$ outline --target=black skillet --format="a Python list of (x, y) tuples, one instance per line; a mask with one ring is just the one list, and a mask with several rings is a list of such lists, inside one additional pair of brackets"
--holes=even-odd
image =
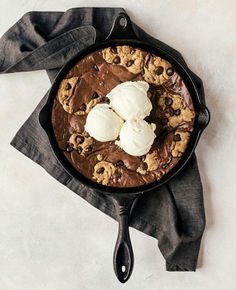
[[(134, 261), (133, 252), (129, 234), (129, 217), (132, 206), (138, 195), (151, 190), (160, 186), (168, 181), (184, 167), (192, 155), (202, 132), (208, 124), (210, 119), (210, 115), (208, 110), (204, 104), (204, 93), (202, 81), (188, 68), (183, 58), (177, 51), (158, 41), (155, 42), (155, 45), (147, 40), (143, 40), (137, 37), (132, 25), (130, 18), (124, 13), (120, 13), (115, 19), (110, 33), (105, 41), (98, 41), (93, 45), (80, 52), (74, 57), (66, 63), (57, 76), (53, 83), (46, 103), (40, 112), (39, 119), (41, 125), (47, 134), (52, 148), (58, 160), (69, 174), (84, 184), (100, 192), (109, 196), (115, 204), (119, 226), (118, 236), (114, 252), (113, 263), (115, 273), (120, 282), (124, 283), (128, 280), (132, 272)], [(71, 68), (80, 60), (90, 53), (102, 48), (119, 45), (128, 45), (146, 50), (162, 57), (170, 62), (183, 79), (191, 95), (193, 102), (196, 115), (194, 127), (187, 149), (175, 167), (159, 180), (143, 186), (131, 188), (117, 188), (101, 185), (87, 178), (78, 172), (69, 162), (59, 148), (56, 140), (54, 134), (51, 121), (51, 116), (53, 101), (57, 93), (58, 89), (60, 83)]]

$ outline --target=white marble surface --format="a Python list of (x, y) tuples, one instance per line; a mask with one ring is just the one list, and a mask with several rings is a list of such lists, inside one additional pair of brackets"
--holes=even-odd
[[(26, 12), (32, 10), (65, 10), (71, 7), (82, 6), (122, 6), (126, 8), (133, 20), (153, 35), (181, 51), (192, 69), (204, 79), (207, 102), (212, 114), (212, 119), (210, 125), (203, 135), (197, 150), (198, 159), (205, 191), (205, 203), (207, 219), (207, 225), (201, 249), (197, 273), (169, 273), (164, 271), (164, 260), (159, 251), (155, 240), (131, 228), (131, 234), (135, 256), (135, 266), (131, 279), (124, 285), (118, 283), (113, 273), (112, 264), (112, 254), (117, 231), (117, 224), (112, 220), (92, 207), (53, 179), (37, 165), (12, 148), (9, 144), (17, 130), (35, 107), (50, 85), (45, 72), (20, 73), (0, 76), (0, 95), (1, 99), (0, 112), (0, 185), (0, 290), (104, 290), (108, 289), (187, 290), (191, 289), (204, 290), (235, 290), (236, 260), (236, 233), (235, 229), (236, 217), (236, 156), (235, 152), (236, 130), (236, 2), (232, 0), (198, 1), (190, 0), (167, 0), (91, 1), (53, 0), (49, 1), (37, 0), (0, 0), (0, 36)], [(91, 238), (90, 232), (97, 232), (97, 238)]]

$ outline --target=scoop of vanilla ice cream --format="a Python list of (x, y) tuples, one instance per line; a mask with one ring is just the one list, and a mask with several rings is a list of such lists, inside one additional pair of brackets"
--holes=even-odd
[(131, 155), (136, 156), (140, 156), (145, 154), (148, 153), (153, 143), (156, 136), (154, 132), (156, 128), (156, 125), (152, 123), (152, 124), (147, 123), (145, 120), (140, 119), (138, 120), (129, 120), (125, 122), (121, 129), (120, 134), (120, 140), (115, 142), (117, 145), (121, 147), (124, 151)]
[(151, 100), (147, 96), (147, 92), (149, 88), (149, 83), (142, 81), (136, 81), (132, 82), (128, 81), (118, 85), (113, 89), (110, 92), (107, 96), (110, 100), (110, 104), (113, 109), (125, 120), (134, 119), (142, 119), (149, 115), (152, 108)]
[(99, 141), (104, 142), (114, 140), (117, 138), (120, 132), (121, 128), (123, 124), (123, 120), (111, 109), (109, 105), (105, 104), (98, 104), (89, 112), (86, 120), (85, 129), (89, 134), (92, 137)]

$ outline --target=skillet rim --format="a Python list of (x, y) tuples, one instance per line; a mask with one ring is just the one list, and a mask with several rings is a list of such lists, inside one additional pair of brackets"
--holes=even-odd
[[(53, 82), (45, 104), (40, 113), (39, 118), (40, 123), (47, 135), (53, 152), (59, 162), (70, 176), (75, 178), (82, 183), (100, 192), (108, 194), (136, 194), (150, 191), (159, 187), (166, 183), (183, 169), (191, 158), (193, 154), (202, 132), (208, 124), (210, 119), (210, 115), (209, 111), (205, 105), (203, 87), (202, 83), (197, 82), (197, 76), (190, 70), (186, 64), (175, 56), (169, 51), (168, 52), (160, 47), (140, 40), (132, 39), (109, 39), (107, 40), (98, 42), (84, 49), (70, 59), (61, 69)], [(83, 58), (89, 54), (100, 49), (111, 46), (116, 46), (119, 45), (127, 45), (145, 50), (155, 54), (169, 61), (177, 72), (181, 77), (190, 93), (192, 99), (195, 112), (195, 116), (194, 127), (189, 140), (187, 148), (176, 165), (159, 180), (137, 187), (125, 187), (127, 188), (106, 186), (95, 182), (81, 174), (67, 159), (58, 145), (55, 137), (51, 120), (53, 101), (56, 96), (60, 83), (72, 67)]]

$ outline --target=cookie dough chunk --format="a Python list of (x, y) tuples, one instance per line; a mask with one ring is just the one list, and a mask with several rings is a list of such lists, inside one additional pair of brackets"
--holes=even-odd
[(173, 110), (177, 110), (178, 109), (184, 108), (183, 97), (181, 95), (175, 94), (171, 94), (167, 92), (164, 92), (160, 97), (158, 101), (158, 104), (161, 108), (165, 110), (167, 107), (171, 107)]
[(194, 111), (189, 108), (184, 104), (184, 100), (182, 96), (177, 94), (172, 94), (165, 92), (165, 93), (161, 95), (157, 104), (161, 107), (165, 114), (165, 116), (168, 120), (168, 125), (173, 128), (174, 128), (180, 125), (185, 122), (191, 122), (194, 118), (195, 116)]
[(62, 104), (64, 110), (69, 113), (73, 113), (73, 109), (71, 105), (70, 104), (70, 100), (73, 94), (74, 90), (75, 87), (78, 81), (79, 77), (73, 77), (71, 78), (62, 80), (62, 81), (59, 88), (57, 97), (58, 97), (59, 102)]
[(107, 63), (116, 65), (120, 65), (124, 66), (127, 70), (134, 74), (139, 74), (143, 69), (144, 57), (142, 51), (129, 46), (119, 46), (115, 47), (111, 47), (103, 49), (102, 53), (103, 57)]
[(99, 161), (94, 167), (93, 178), (99, 183), (103, 183), (101, 184), (106, 185), (108, 184), (111, 177), (115, 172), (116, 168), (115, 167), (112, 163), (105, 161)]
[(187, 132), (176, 131), (173, 139), (172, 148), (173, 148), (171, 152), (172, 156), (175, 157), (181, 157), (185, 150), (186, 150), (188, 142), (190, 138), (190, 134), (191, 133)]
[(173, 128), (174, 128), (180, 125), (185, 122), (190, 122), (194, 119), (195, 115), (194, 112), (187, 107), (184, 109), (180, 109), (180, 111), (179, 115), (174, 115), (169, 117), (168, 121), (170, 126)]
[(157, 85), (161, 85), (167, 81), (174, 73), (174, 70), (169, 62), (159, 57), (148, 54), (147, 54), (145, 58), (144, 69), (143, 76), (145, 80), (149, 83)]
[(138, 166), (137, 172), (143, 175), (147, 174), (148, 172), (153, 171), (157, 169), (158, 169), (159, 165), (160, 165), (160, 161), (158, 160), (158, 156), (156, 151), (151, 152), (153, 153), (148, 153), (145, 157), (143, 161), (143, 164), (142, 162), (139, 168)]
[(71, 135), (69, 139), (69, 143), (72, 148), (76, 150), (82, 155), (84, 156), (86, 152), (90, 151), (93, 143), (93, 138), (84, 133), (82, 134), (75, 133)]
[(97, 160), (100, 161), (102, 161), (103, 157), (101, 154), (98, 154), (97, 156)]
[(98, 97), (98, 98), (90, 100), (88, 104), (87, 103), (86, 112), (88, 114), (94, 106), (102, 101), (102, 97)]

